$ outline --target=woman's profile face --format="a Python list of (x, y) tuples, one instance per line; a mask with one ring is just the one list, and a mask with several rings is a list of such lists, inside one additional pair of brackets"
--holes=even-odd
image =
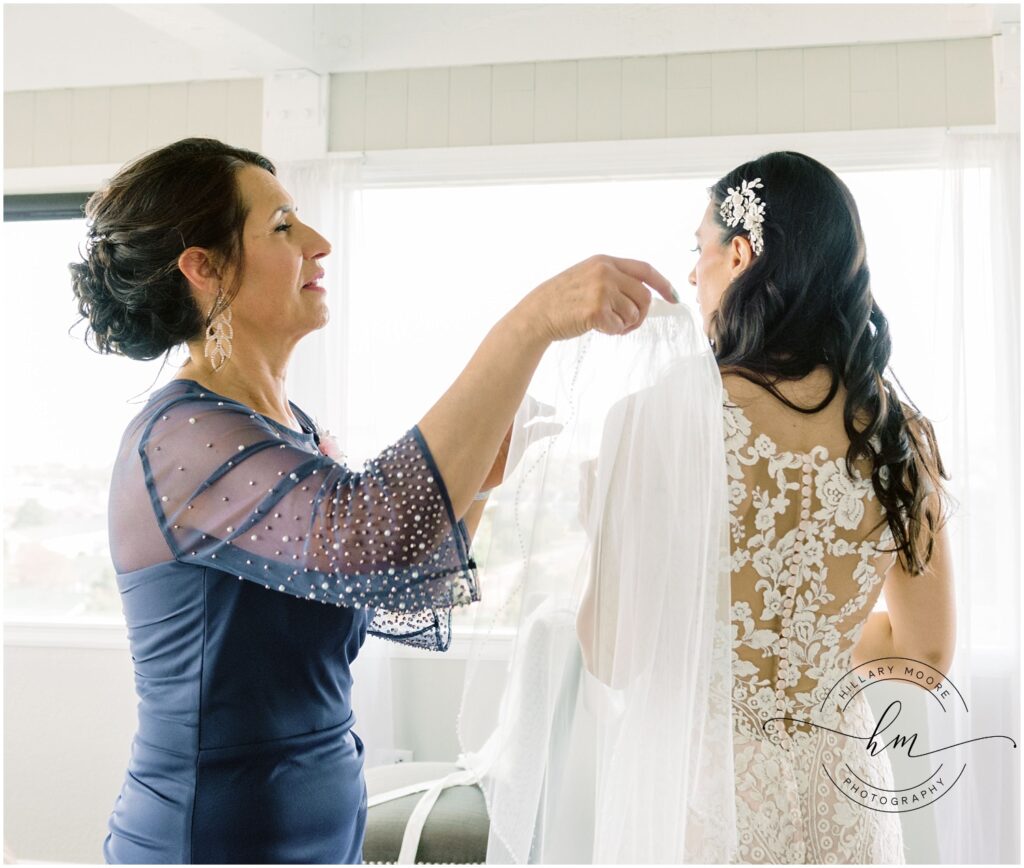
[(695, 233), (698, 259), (688, 278), (690, 284), (697, 288), (697, 300), (701, 311), (705, 333), (710, 338), (710, 323), (712, 314), (718, 309), (723, 294), (733, 280), (747, 268), (753, 255), (748, 240), (742, 236), (736, 236), (726, 245), (721, 244), (722, 228), (714, 221), (715, 205), (711, 200), (706, 209), (701, 223)]
[[(232, 307), (233, 321), (242, 320), (251, 332), (272, 331), (278, 336), (284, 331), (293, 333), (297, 338), (328, 324), (329, 312), (325, 292), (304, 285), (320, 276), (323, 269), (317, 260), (331, 252), (331, 245), (326, 239), (298, 218), (293, 200), (273, 174), (256, 166), (246, 165), (235, 173), (238, 189), (249, 209), (243, 233), (242, 285)], [(317, 282), (322, 288), (324, 282), (319, 278)]]

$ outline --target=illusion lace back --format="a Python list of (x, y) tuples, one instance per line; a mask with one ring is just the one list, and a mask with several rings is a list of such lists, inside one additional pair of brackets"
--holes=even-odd
[[(881, 590), (883, 578), (894, 560), (891, 534), (871, 484), (869, 462), (861, 457), (850, 474), (844, 457), (849, 444), (841, 417), (846, 393), (842, 387), (826, 408), (810, 416), (792, 410), (764, 389), (740, 377), (723, 373), (724, 429), (729, 488), (732, 593), (733, 705), (739, 862), (903, 863), (900, 817), (863, 808), (840, 791), (850, 771), (878, 787), (893, 788), (891, 766), (884, 752), (872, 758), (861, 742), (808, 724), (768, 720), (781, 717), (810, 721), (847, 732), (869, 734), (875, 721), (862, 693), (840, 715), (834, 701), (822, 706), (830, 688), (851, 666), (852, 651)], [(813, 375), (782, 393), (799, 406), (816, 406), (827, 392), (828, 380)]]

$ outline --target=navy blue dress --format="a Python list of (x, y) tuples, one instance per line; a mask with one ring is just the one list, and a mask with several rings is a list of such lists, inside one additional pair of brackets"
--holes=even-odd
[(290, 405), (305, 430), (300, 433), (189, 380), (174, 380), (154, 393), (125, 431), (112, 478), (109, 507), (110, 543), (127, 626), (139, 702), (138, 724), (123, 785), (110, 816), (103, 851), (107, 863), (360, 863), (366, 813), (362, 742), (353, 730), (350, 666), (367, 634), (441, 652), (449, 648), (451, 608), (480, 599), (465, 525), (456, 519), (442, 478), (417, 427), (356, 472), (322, 454), (314, 424), (295, 404)]

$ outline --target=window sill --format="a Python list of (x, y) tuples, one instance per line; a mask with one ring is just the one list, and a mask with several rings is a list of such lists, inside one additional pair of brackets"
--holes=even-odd
[(127, 629), (123, 622), (98, 619), (92, 622), (33, 619), (20, 619), (6, 618), (4, 624), (4, 647), (58, 647), (120, 649), (128, 649)]
[[(98, 619), (92, 622), (8, 618), (4, 623), (4, 647), (27, 647), (121, 649), (128, 650), (127, 629), (123, 622)], [(400, 659), (468, 659), (479, 637), (472, 629), (458, 631), (453, 637), (448, 651), (442, 653), (420, 649), (369, 636), (362, 652), (368, 655)], [(1005, 677), (1017, 671), (1017, 655), (1007, 648), (977, 645), (969, 651), (975, 671), (989, 677)], [(496, 630), (479, 650), (481, 660), (510, 660), (515, 637), (514, 629)], [(956, 662), (951, 671), (956, 672)]]
[[(4, 623), (4, 647), (92, 648), (128, 650), (127, 628), (123, 622), (98, 619), (94, 622), (17, 619), (8, 618)], [(369, 636), (365, 648), (372, 644), (369, 654), (392, 658), (433, 659), (467, 659), (477, 638), (472, 630), (460, 632), (453, 637), (448, 651), (443, 653), (418, 649)], [(510, 658), (515, 632), (510, 630), (497, 631), (481, 650), (481, 658), (506, 660)]]

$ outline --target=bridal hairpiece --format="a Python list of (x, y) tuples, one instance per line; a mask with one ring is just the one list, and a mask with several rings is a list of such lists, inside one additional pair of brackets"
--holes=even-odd
[(744, 229), (748, 231), (752, 248), (757, 256), (764, 250), (763, 230), (765, 204), (753, 191), (764, 187), (759, 177), (752, 181), (743, 180), (740, 188), (729, 187), (727, 195), (720, 208), (720, 214), (728, 227), (733, 227), (742, 221)]

